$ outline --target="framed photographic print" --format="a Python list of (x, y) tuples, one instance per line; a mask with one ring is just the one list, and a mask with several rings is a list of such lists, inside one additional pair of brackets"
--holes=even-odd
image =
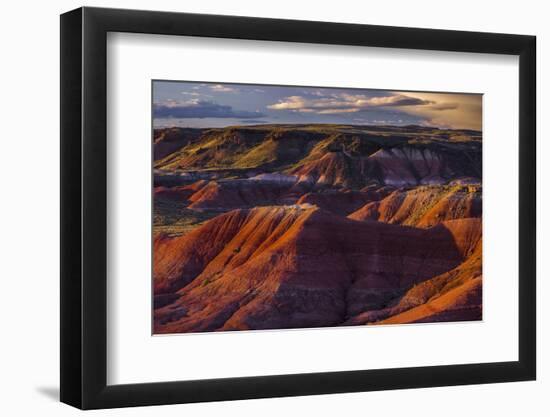
[(128, 10), (82, 8), (61, 15), (61, 239), (61, 401), (85, 409), (531, 380), (536, 376), (535, 249), (535, 38), (529, 36)]

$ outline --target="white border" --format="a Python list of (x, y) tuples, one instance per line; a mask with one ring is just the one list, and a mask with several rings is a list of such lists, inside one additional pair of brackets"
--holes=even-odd
[[(247, 376), (518, 360), (518, 317), (518, 58), (513, 56), (399, 50), (286, 43), (111, 33), (108, 39), (108, 384), (152, 382)], [(150, 254), (151, 200), (151, 113), (151, 79), (173, 79), (227, 82), (374, 88), (400, 90), (475, 92), (484, 94), (483, 127), (484, 145), (484, 318), (483, 322), (418, 325), (351, 327), (347, 328), (218, 333), (151, 337), (151, 258)]]

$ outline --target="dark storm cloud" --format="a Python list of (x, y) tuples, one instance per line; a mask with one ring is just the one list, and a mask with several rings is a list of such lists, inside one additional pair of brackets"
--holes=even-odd
[(413, 106), (420, 105), (425, 105), (434, 104), (434, 102), (429, 100), (423, 100), (419, 98), (414, 97), (400, 96), (392, 96), (394, 97), (398, 97), (394, 100), (390, 100), (384, 104), (381, 105), (388, 107)]
[(460, 106), (456, 103), (443, 103), (439, 104), (436, 104), (432, 106), (431, 107), (432, 110), (439, 111), (454, 110), (458, 108)]
[(240, 110), (234, 110), (231, 106), (218, 104), (212, 101), (198, 100), (192, 100), (185, 102), (175, 102), (155, 103), (153, 106), (153, 114), (155, 118), (227, 118), (254, 119), (264, 117), (263, 113), (256, 111), (255, 112)]

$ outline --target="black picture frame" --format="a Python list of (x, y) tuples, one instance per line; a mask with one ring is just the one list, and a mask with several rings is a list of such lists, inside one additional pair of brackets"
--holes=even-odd
[[(288, 20), (96, 8), (84, 7), (61, 15), (61, 364), (61, 401), (82, 409), (89, 409), (289, 396), (533, 380), (536, 376), (536, 157), (536, 80), (536, 38), (532, 36)], [(106, 262), (107, 226), (107, 182), (106, 41), (108, 32), (122, 32), (328, 44), (517, 55), (519, 59), (519, 294), (519, 361), (505, 362), (265, 376), (107, 386), (107, 284)]]

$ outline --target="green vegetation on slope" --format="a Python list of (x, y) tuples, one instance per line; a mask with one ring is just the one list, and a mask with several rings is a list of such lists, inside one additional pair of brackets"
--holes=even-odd
[[(318, 159), (328, 152), (343, 152), (353, 157), (367, 157), (380, 149), (408, 145), (421, 148), (435, 148), (448, 152), (464, 151), (475, 155), (481, 151), (481, 132), (445, 130), (416, 126), (358, 126), (321, 124), (323, 125), (280, 125), (238, 126), (214, 129), (201, 129), (169, 128), (169, 135), (161, 130), (155, 131), (155, 148), (165, 146), (154, 154), (163, 155), (153, 163), (155, 168), (167, 171), (175, 171), (221, 169), (262, 169), (266, 171), (279, 171), (300, 166)], [(164, 137), (170, 138), (170, 147), (162, 141)], [(180, 147), (165, 155), (167, 149), (171, 150), (179, 143)]]

